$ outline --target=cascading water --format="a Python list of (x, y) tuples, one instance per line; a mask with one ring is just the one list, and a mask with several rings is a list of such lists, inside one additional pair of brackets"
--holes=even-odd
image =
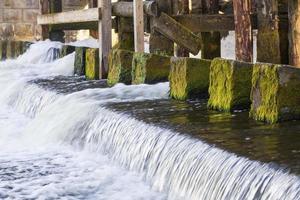
[(287, 172), (264, 163), (252, 161), (209, 145), (197, 139), (148, 124), (121, 113), (114, 112), (104, 107), (107, 102), (118, 101), (136, 101), (168, 98), (168, 83), (154, 85), (126, 86), (121, 84), (111, 88), (90, 89), (67, 94), (61, 94), (43, 89), (31, 82), (35, 79), (58, 75), (72, 75), (74, 55), (72, 54), (64, 58), (48, 63), (56, 57), (49, 54), (49, 49), (60, 48), (58, 43), (42, 42), (32, 46), (28, 52), (15, 61), (8, 61), (0, 63), (0, 128), (0, 198), (18, 198), (91, 199), (205, 199), (299, 199), (300, 193), (300, 178)]

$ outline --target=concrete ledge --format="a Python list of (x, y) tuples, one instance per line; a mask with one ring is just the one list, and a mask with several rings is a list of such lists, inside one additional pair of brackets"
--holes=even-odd
[(300, 119), (300, 69), (293, 67), (289, 66), (285, 66), (273, 64), (257, 63), (254, 67), (253, 71), (252, 88), (251, 96), (252, 104), (250, 112), (250, 116), (255, 119), (261, 121), (265, 121), (271, 123), (275, 123), (279, 121), (289, 120), (296, 119)]
[(171, 58), (166, 56), (162, 56), (154, 54), (144, 53), (134, 53), (132, 61), (132, 84), (154, 84), (160, 82), (168, 81), (168, 79), (170, 68), (171, 63)]
[(237, 61), (217, 58), (212, 61), (210, 69), (210, 78), (209, 93), (210, 97), (208, 101), (208, 108), (224, 111), (230, 111), (234, 109), (250, 108), (250, 99), (253, 65), (249, 63), (239, 62)]
[(118, 83), (123, 83), (128, 85), (131, 84), (132, 80), (132, 61), (134, 52), (125, 50), (113, 50), (110, 55), (109, 62), (108, 82), (108, 86), (112, 86)]
[(211, 61), (207, 60), (191, 58), (175, 58), (175, 57), (171, 59), (171, 68), (169, 77), (170, 85), (170, 96), (175, 99), (180, 100), (185, 100), (192, 97), (208, 97), (209, 78), (209, 74)]
[(95, 80), (99, 79), (99, 49), (93, 48), (89, 48), (87, 49), (86, 50), (86, 56), (85, 65), (86, 63), (85, 70), (85, 75), (87, 79), (91, 80)]

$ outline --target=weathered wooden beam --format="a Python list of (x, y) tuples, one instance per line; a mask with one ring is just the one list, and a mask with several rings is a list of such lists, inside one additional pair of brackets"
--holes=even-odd
[[(42, 15), (48, 14), (49, 12), (49, 1), (47, 0), (40, 0), (40, 7), (41, 11), (40, 11)], [(47, 25), (43, 25), (41, 26), (42, 30), (42, 31), (41, 35), (43, 40), (47, 39), (48, 37), (49, 39), (49, 27)]]
[[(99, 47), (99, 66), (100, 64), (99, 73), (99, 79), (103, 79), (107, 77), (109, 61), (109, 54), (112, 48), (112, 18), (111, 11), (112, 13), (111, 4), (111, 0), (98, 0), (99, 12), (99, 26), (98, 24), (99, 42), (100, 46)], [(101, 20), (100, 18), (101, 15)]]
[[(53, 14), (39, 15), (37, 19), (38, 25), (42, 25), (61, 24), (87, 22), (98, 21), (99, 17), (98, 10), (98, 8), (91, 8), (89, 9), (64, 12)], [(112, 4), (112, 15), (114, 16), (129, 17), (133, 17), (133, 3), (129, 2), (116, 2)], [(152, 1), (144, 1), (143, 4), (144, 11), (147, 15), (156, 16), (157, 16), (157, 5)]]
[[(64, 34), (63, 30), (52, 30), (50, 25), (49, 32), (50, 30), (49, 35), (50, 40), (55, 41), (65, 42), (64, 41)], [(58, 13), (62, 12), (62, 0), (49, 0), (49, 8), (50, 8), (49, 12), (52, 13)]]
[(144, 52), (144, 19), (143, 4), (143, 0), (133, 0), (134, 12), (134, 38), (135, 52)]
[(251, 20), (251, 0), (243, 0), (245, 1), (237, 0), (233, 0), (234, 13), (235, 21), (236, 51), (236, 59), (240, 61), (252, 62), (253, 58), (253, 38)]
[(196, 35), (192, 33), (189, 29), (177, 22), (172, 18), (163, 12), (160, 17), (155, 19), (153, 23), (153, 28), (157, 31), (163, 35), (176, 43), (181, 46), (187, 49), (192, 53), (196, 55), (198, 53), (201, 48), (201, 39)]
[(289, 36), (290, 52), (290, 56), (289, 61), (290, 59), (290, 64), (294, 66), (300, 67), (300, 1), (296, 0), (290, 0), (288, 1), (289, 9), (289, 15), (290, 27)]
[[(230, 31), (235, 30), (234, 17), (233, 15), (213, 14), (207, 14), (203, 15), (197, 14), (192, 14), (190, 15), (182, 15), (172, 16), (176, 21), (185, 26), (192, 31), (196, 33), (198, 32), (223, 31)], [(253, 29), (257, 28), (257, 22), (256, 15), (251, 15), (251, 22)]]
[[(204, 32), (202, 31), (201, 33), (202, 41), (201, 58), (206, 59), (211, 59), (222, 56), (221, 55), (221, 37), (220, 32), (211, 32), (213, 31), (208, 32)], [(219, 0), (206, 0), (202, 1), (202, 14), (218, 14), (219, 10)]]
[(278, 11), (278, 0), (262, 0), (257, 2), (257, 12), (258, 24), (257, 47), (257, 61), (261, 62), (276, 63), (278, 64), (283, 63), (288, 64), (288, 41), (286, 36), (281, 39), (281, 35), (287, 35), (288, 29), (282, 29), (279, 25), (279, 20), (280, 22)]

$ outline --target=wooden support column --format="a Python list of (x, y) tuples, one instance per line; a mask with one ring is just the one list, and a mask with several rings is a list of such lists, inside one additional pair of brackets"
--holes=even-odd
[[(49, 12), (49, 0), (40, 0), (40, 7), (41, 11), (40, 11), (42, 15), (50, 13)], [(41, 34), (42, 40), (48, 39), (49, 37), (49, 26), (45, 25), (42, 25), (41, 28), (42, 28), (42, 32)]]
[(143, 4), (143, 0), (133, 0), (134, 10), (134, 34), (135, 52), (144, 52), (144, 19)]
[(288, 1), (289, 7), (289, 15), (290, 29), (289, 34), (290, 56), (289, 61), (290, 59), (290, 64), (297, 67), (300, 67), (300, 1), (298, 0), (290, 0)]
[[(287, 29), (280, 28), (279, 23), (280, 22), (278, 8), (279, 8), (278, 4), (278, 0), (261, 0), (257, 2), (258, 33), (257, 40), (257, 61), (262, 62), (274, 63), (279, 64), (281, 63), (288, 64), (288, 51)], [(282, 37), (285, 33), (285, 37), (283, 39)]]
[[(89, 8), (97, 8), (98, 7), (98, 3), (97, 0), (89, 0)], [(90, 32), (90, 36), (94, 38), (98, 39), (98, 31), (96, 30), (91, 29), (89, 30)]]
[[(154, 30), (153, 25), (154, 21), (155, 21), (153, 17), (151, 20), (151, 32), (150, 39), (149, 43), (150, 53), (154, 53), (164, 55), (173, 56), (174, 54), (174, 43), (170, 40), (161, 34)], [(157, 2), (159, 12), (164, 12), (170, 15), (171, 15), (173, 11), (172, 8), (172, 0), (156, 0), (156, 4)]]
[[(49, 30), (50, 30), (49, 35), (50, 40), (55, 41), (65, 42), (64, 41), (64, 35), (65, 35), (63, 30), (51, 30), (51, 26), (50, 25)], [(51, 13), (57, 13), (62, 12), (62, 0), (49, 0), (50, 6), (49, 4), (50, 12)]]
[(233, 0), (234, 14), (235, 22), (236, 48), (235, 46), (236, 52), (236, 59), (240, 61), (251, 62), (253, 61), (253, 38), (251, 20), (251, 0)]
[(99, 50), (99, 66), (100, 64), (99, 71), (99, 79), (103, 79), (107, 77), (108, 69), (109, 54), (112, 48), (112, 25), (111, 12), (112, 14), (111, 0), (98, 0), (99, 15), (101, 19), (99, 19), (98, 29), (99, 35), (99, 45), (100, 43)]
[[(189, 14), (189, 0), (178, 0), (180, 1), (180, 5), (182, 5), (177, 9), (179, 9), (178, 13), (181, 14)], [(177, 45), (176, 48), (175, 53), (177, 57), (189, 57), (189, 51), (186, 49), (182, 47)]]
[[(211, 59), (222, 56), (221, 55), (221, 37), (219, 32), (202, 32), (201, 35), (202, 39), (202, 43), (201, 58), (206, 59)], [(219, 10), (219, 0), (202, 0), (202, 14), (218, 14)]]

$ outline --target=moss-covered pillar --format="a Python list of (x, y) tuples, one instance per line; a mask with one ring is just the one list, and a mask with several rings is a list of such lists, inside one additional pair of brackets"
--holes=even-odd
[(211, 61), (209, 60), (190, 58), (177, 58), (173, 57), (171, 60), (171, 68), (169, 76), (170, 86), (170, 96), (175, 99), (180, 100), (185, 100), (189, 98), (196, 97), (208, 97), (209, 78), (209, 74)]
[[(151, 33), (149, 41), (149, 47), (150, 53), (158, 54), (161, 55), (174, 56), (174, 45), (173, 41), (170, 40), (156, 31), (154, 29), (152, 23), (153, 25), (153, 17), (150, 21), (150, 25)], [(170, 0), (156, 0), (158, 7), (159, 12), (164, 12), (167, 14), (172, 15), (173, 11), (172, 6), (172, 1)]]
[(86, 47), (76, 47), (75, 50), (75, 56), (74, 69), (74, 73), (79, 76), (81, 76), (85, 75), (85, 67), (86, 51)]
[(246, 108), (250, 108), (250, 98), (252, 78), (253, 65), (249, 63), (235, 61), (225, 59), (217, 58), (212, 61), (210, 68), (210, 76), (209, 95), (208, 106), (209, 108), (228, 112), (234, 109)]
[(14, 41), (8, 40), (6, 44), (7, 44), (6, 49), (6, 59), (13, 59), (14, 57), (14, 51), (13, 53), (14, 49)]
[[(262, 62), (275, 63), (280, 64), (278, 63), (283, 63), (288, 64), (288, 49), (287, 28), (280, 27), (279, 21), (278, 0), (262, 0), (257, 2), (257, 7), (258, 13), (257, 11), (258, 24), (257, 47), (257, 61)], [(283, 38), (285, 33), (285, 39)]]
[(141, 53), (134, 53), (132, 61), (132, 84), (154, 84), (160, 82), (168, 81), (168, 79), (170, 68), (171, 63), (170, 65), (171, 58), (167, 56), (163, 56), (155, 54)]
[(87, 50), (86, 48), (86, 59), (85, 63), (86, 63), (85, 71), (85, 75), (87, 79), (91, 80), (95, 80), (99, 79), (99, 49), (92, 48), (88, 48)]
[(4, 56), (4, 52), (3, 54), (4, 49), (3, 45), (3, 41), (0, 40), (0, 61), (4, 60), (5, 59)]
[(251, 97), (252, 103), (250, 114), (251, 117), (257, 120), (264, 121), (271, 123), (275, 123), (279, 121), (289, 120), (296, 119), (300, 119), (300, 69), (294, 67), (271, 64), (259, 63), (254, 66), (253, 72)]
[(291, 65), (296, 66), (300, 68), (300, 1), (298, 0), (290, 0), (288, 1), (289, 9), (289, 20), (290, 24), (289, 37), (290, 51), (290, 55), (289, 60)]
[(15, 41), (15, 45), (13, 46), (15, 46), (14, 51), (15, 58), (16, 58), (22, 54), (23, 43), (22, 45), (23, 42), (19, 41)]
[(75, 50), (75, 46), (68, 45), (64, 45), (60, 50), (60, 56), (61, 58), (70, 54), (74, 52)]
[(109, 86), (113, 86), (118, 83), (123, 83), (128, 85), (132, 83), (132, 63), (133, 53), (135, 52), (124, 50), (113, 50), (110, 55), (109, 62), (109, 66), (108, 79), (107, 81)]

